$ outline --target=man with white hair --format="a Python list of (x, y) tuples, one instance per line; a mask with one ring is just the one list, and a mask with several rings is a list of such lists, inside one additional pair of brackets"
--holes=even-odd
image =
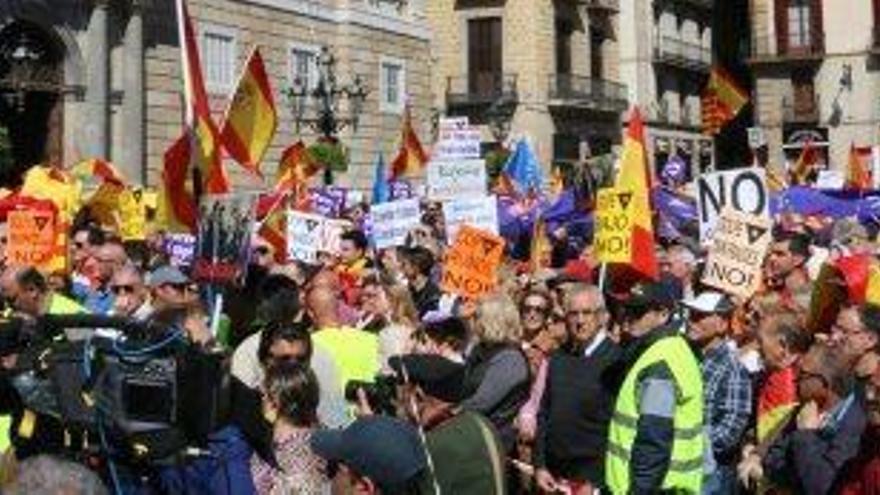
[(677, 280), (680, 284), (683, 290), (684, 299), (689, 299), (695, 296), (693, 287), (694, 275), (696, 270), (697, 258), (691, 249), (684, 245), (676, 244), (669, 247), (666, 251), (665, 256), (659, 260), (661, 270), (664, 274)]

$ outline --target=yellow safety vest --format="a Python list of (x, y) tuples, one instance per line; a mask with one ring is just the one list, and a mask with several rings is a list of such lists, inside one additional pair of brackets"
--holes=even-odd
[(659, 339), (643, 353), (629, 372), (621, 388), (609, 429), (608, 451), (606, 457), (606, 483), (614, 495), (624, 495), (630, 492), (631, 484), (630, 460), (636, 435), (639, 416), (639, 406), (637, 385), (639, 375), (644, 369), (664, 361), (671, 371), (676, 384), (677, 398), (674, 414), (674, 438), (669, 468), (663, 480), (661, 489), (687, 493), (699, 494), (702, 488), (705, 444), (703, 425), (703, 388), (701, 371), (697, 360), (683, 337), (677, 335)]

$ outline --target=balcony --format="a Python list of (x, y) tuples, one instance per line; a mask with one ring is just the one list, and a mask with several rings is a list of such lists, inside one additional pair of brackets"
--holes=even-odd
[(808, 36), (799, 39), (791, 38), (787, 40), (783, 39), (776, 40), (776, 50), (771, 50), (771, 40), (766, 37), (762, 37), (753, 40), (751, 57), (747, 62), (752, 65), (782, 64), (797, 65), (814, 65), (822, 61), (825, 55), (824, 42), (824, 32), (815, 30)]
[(627, 89), (625, 85), (616, 82), (568, 74), (558, 74), (549, 76), (549, 106), (556, 108), (573, 108), (593, 110), (607, 112), (623, 112), (628, 106)]
[(579, 0), (581, 4), (586, 6), (587, 9), (591, 11), (605, 13), (615, 13), (619, 12), (619, 0)]
[(880, 55), (880, 26), (875, 26), (872, 31), (872, 36), (869, 48), (870, 52), (875, 55)]
[(692, 70), (702, 72), (708, 72), (711, 65), (711, 49), (696, 43), (689, 42), (673, 37), (661, 35), (656, 37), (654, 56), (656, 62), (688, 70)]
[(518, 102), (517, 81), (517, 75), (508, 73), (485, 73), (472, 76), (464, 76), (448, 77), (447, 82), (446, 99), (448, 107), (472, 107), (487, 106), (495, 104), (514, 103)]
[(783, 98), (782, 105), (783, 123), (792, 124), (815, 124), (819, 122), (820, 118), (820, 100), (818, 95), (813, 95), (812, 98), (805, 99)]

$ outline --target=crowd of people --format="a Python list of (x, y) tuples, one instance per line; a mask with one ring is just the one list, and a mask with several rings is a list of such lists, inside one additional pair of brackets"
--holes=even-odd
[[(247, 272), (240, 282), (224, 287), (223, 315), (216, 314), (203, 284), (169, 261), (159, 230), (142, 243), (125, 242), (82, 216), (70, 232), (69, 272), (42, 273), (33, 267), (3, 264), (0, 286), (7, 314), (38, 318), (48, 314), (86, 313), (121, 316), (140, 321), (173, 321), (184, 330), (190, 345), (228, 354), (231, 377), (245, 392), (234, 405), (239, 420), (211, 439), (209, 461), (195, 461), (172, 473), (142, 469), (124, 484), (133, 493), (326, 494), (330, 493), (445, 494), (567, 493), (572, 494), (735, 493), (880, 494), (880, 453), (875, 442), (880, 422), (880, 307), (853, 296), (832, 309), (828, 329), (808, 323), (819, 290), (817, 263), (859, 254), (874, 255), (876, 247), (864, 226), (845, 219), (819, 233), (810, 222), (787, 221), (776, 226), (760, 292), (745, 301), (699, 283), (706, 252), (687, 239), (656, 245), (661, 274), (658, 280), (635, 280), (621, 289), (586, 249), (572, 250), (572, 239), (559, 234), (548, 266), (538, 267), (506, 257), (494, 290), (474, 300), (442, 290), (445, 238), (441, 218), (426, 205), (425, 221), (401, 247), (376, 251), (359, 225), (342, 235), (339, 252), (323, 256), (320, 267), (293, 261), (257, 235), (252, 239)], [(12, 443), (1, 472), (5, 490), (14, 493), (101, 493), (112, 490), (105, 463), (75, 465), (59, 419), (32, 414), (8, 384), (1, 386), (0, 405), (11, 417), (7, 433)], [(14, 353), (0, 362), (6, 370), (16, 367)]]

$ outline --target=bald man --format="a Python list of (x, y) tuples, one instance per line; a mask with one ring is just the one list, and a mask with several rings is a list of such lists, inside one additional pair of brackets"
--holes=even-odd
[(313, 342), (316, 346), (325, 350), (331, 355), (338, 368), (341, 381), (339, 385), (343, 390), (346, 383), (351, 380), (372, 381), (379, 370), (378, 339), (376, 335), (368, 332), (350, 327), (342, 324), (337, 308), (341, 301), (335, 291), (319, 285), (309, 292), (306, 299), (307, 310), (314, 324)]
[(108, 314), (112, 312), (114, 304), (114, 298), (109, 286), (111, 279), (116, 271), (122, 268), (128, 261), (128, 256), (122, 244), (118, 242), (107, 242), (99, 246), (94, 247), (90, 258), (85, 264), (94, 264), (95, 279), (88, 285), (81, 283), (74, 283), (72, 292), (75, 298), (91, 312), (95, 314)]

